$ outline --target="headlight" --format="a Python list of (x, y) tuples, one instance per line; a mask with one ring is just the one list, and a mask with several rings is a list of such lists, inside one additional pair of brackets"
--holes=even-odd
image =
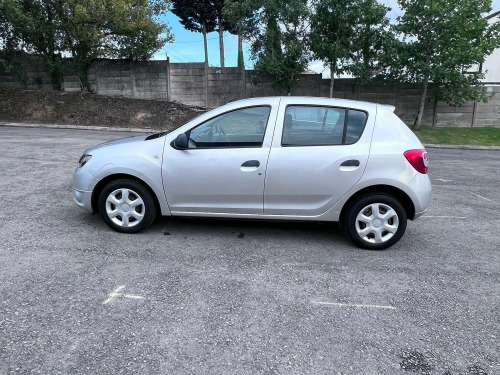
[(82, 155), (78, 162), (78, 167), (82, 167), (91, 159), (92, 155), (85, 154), (83, 155)]

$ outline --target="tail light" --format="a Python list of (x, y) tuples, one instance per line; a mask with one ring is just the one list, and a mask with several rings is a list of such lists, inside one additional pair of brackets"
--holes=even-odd
[(427, 151), (424, 149), (417, 149), (413, 150), (409, 150), (403, 153), (410, 164), (419, 172), (423, 174), (426, 174), (428, 170), (428, 160)]

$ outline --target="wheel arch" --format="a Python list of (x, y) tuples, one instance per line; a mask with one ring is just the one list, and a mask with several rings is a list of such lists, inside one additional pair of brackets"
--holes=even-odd
[(157, 195), (154, 190), (150, 187), (148, 183), (141, 179), (136, 176), (124, 173), (115, 173), (117, 174), (112, 174), (102, 179), (97, 183), (92, 192), (91, 200), (92, 212), (95, 213), (99, 212), (98, 206), (99, 196), (102, 191), (106, 185), (113, 181), (120, 179), (128, 179), (133, 180), (142, 184), (149, 191), (152, 196), (158, 212), (161, 212), (161, 206)]
[(396, 187), (389, 185), (374, 185), (366, 187), (358, 191), (349, 198), (343, 206), (341, 210), (339, 223), (342, 225), (344, 216), (353, 203), (362, 196), (369, 194), (373, 194), (378, 193), (386, 194), (391, 196), (398, 200), (402, 205), (406, 213), (408, 219), (413, 220), (415, 213), (415, 206), (412, 200), (407, 193), (400, 189)]

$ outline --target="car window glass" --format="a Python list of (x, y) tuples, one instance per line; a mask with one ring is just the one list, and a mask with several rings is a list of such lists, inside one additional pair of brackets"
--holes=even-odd
[(285, 113), (282, 141), (283, 145), (291, 146), (295, 145), (299, 146), (314, 145), (338, 145), (342, 144), (345, 119), (345, 109), (341, 108), (336, 108), (312, 106), (288, 106)]
[(353, 110), (349, 110), (345, 140), (345, 144), (352, 144), (356, 142), (360, 137), (364, 129), (367, 120), (367, 116), (365, 112)]
[(249, 107), (229, 112), (218, 116), (209, 120), (193, 129), (189, 133), (189, 148), (215, 148), (238, 147), (260, 147), (262, 144), (271, 108), (268, 106), (262, 106), (258, 107)]

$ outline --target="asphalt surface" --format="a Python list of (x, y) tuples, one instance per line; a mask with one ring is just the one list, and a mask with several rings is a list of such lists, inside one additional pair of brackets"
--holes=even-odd
[(0, 140), (0, 374), (392, 374), (499, 374), (500, 332), (500, 240), (499, 151), (429, 149), (434, 196), (427, 216), (409, 224), (405, 236), (398, 244), (382, 252), (363, 251), (353, 246), (344, 234), (334, 226), (326, 224), (174, 219), (163, 218), (141, 234), (128, 235), (111, 232), (97, 214), (93, 216), (73, 205), (72, 172), (82, 151), (89, 146), (126, 135), (109, 132), (1, 127)]

